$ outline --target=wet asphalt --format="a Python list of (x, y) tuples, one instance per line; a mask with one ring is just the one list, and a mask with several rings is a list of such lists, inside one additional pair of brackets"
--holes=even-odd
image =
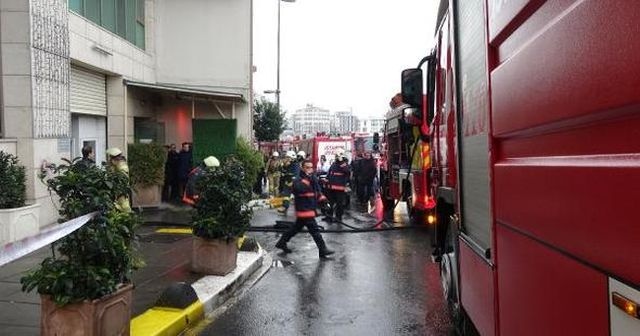
[[(273, 257), (271, 268), (260, 281), (237, 301), (205, 326), (200, 326), (200, 335), (451, 335), (451, 327), (444, 305), (440, 285), (438, 265), (430, 261), (430, 246), (428, 234), (425, 230), (411, 228), (403, 230), (360, 233), (323, 233), (324, 238), (330, 248), (337, 252), (331, 260), (320, 260), (316, 246), (308, 233), (300, 233), (287, 244), (295, 251), (290, 254), (281, 253), (273, 246), (281, 234), (257, 232), (250, 233)], [(368, 227), (376, 223), (376, 212), (371, 215), (351, 209), (352, 216), (347, 216), (345, 222), (357, 227)], [(266, 225), (283, 219), (272, 210), (256, 211), (253, 222)], [(394, 226), (406, 226), (409, 219), (399, 208), (388, 222), (395, 221)], [(349, 230), (336, 224), (325, 224), (318, 218), (319, 223), (328, 229)]]

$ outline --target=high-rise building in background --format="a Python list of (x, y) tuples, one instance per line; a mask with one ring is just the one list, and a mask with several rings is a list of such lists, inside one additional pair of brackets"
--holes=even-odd
[(358, 118), (354, 115), (352, 111), (337, 111), (334, 115), (334, 119), (335, 127), (332, 129), (333, 133), (336, 133), (340, 135), (347, 135), (353, 132), (358, 131)]
[(311, 104), (307, 104), (305, 108), (299, 109), (294, 112), (292, 116), (293, 130), (296, 135), (314, 135), (319, 132), (324, 132), (328, 134), (331, 132), (331, 126), (333, 119), (329, 110), (314, 106)]
[(379, 132), (383, 132), (384, 130), (385, 119), (383, 118), (368, 117), (364, 119), (359, 119), (358, 132), (369, 133)]

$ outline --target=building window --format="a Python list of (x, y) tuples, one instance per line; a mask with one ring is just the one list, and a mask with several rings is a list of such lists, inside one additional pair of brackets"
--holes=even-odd
[(127, 40), (143, 50), (145, 47), (145, 13), (144, 8), (145, 4), (145, 0), (68, 0), (69, 9)]

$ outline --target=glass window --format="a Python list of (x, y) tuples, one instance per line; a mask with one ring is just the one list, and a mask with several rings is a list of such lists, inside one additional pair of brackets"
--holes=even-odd
[(142, 49), (145, 49), (145, 29), (144, 25), (143, 25), (138, 22), (136, 25), (136, 36), (135, 45)]
[(68, 5), (70, 10), (71, 10), (81, 15), (85, 14), (84, 13), (84, 0), (69, 0)]
[(126, 35), (126, 14), (125, 16), (126, 7), (125, 0), (116, 0), (116, 8), (117, 12), (116, 23), (117, 28), (116, 29), (116, 33), (120, 36), (124, 38)]
[(137, 0), (126, 0), (126, 19), (125, 17), (126, 23), (126, 39), (131, 42), (135, 42), (136, 34), (136, 14)]
[(85, 0), (85, 9), (84, 16), (90, 20), (98, 24), (100, 24), (100, 19), (101, 15), (100, 14), (101, 10), (100, 5), (101, 1), (99, 0)]
[(101, 25), (108, 30), (112, 32), (116, 32), (116, 0), (102, 0), (101, 11)]

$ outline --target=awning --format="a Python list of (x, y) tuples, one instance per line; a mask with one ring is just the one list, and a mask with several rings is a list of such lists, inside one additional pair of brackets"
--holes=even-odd
[(242, 94), (229, 92), (204, 90), (185, 87), (174, 86), (161, 84), (157, 84), (124, 80), (124, 85), (130, 86), (146, 88), (158, 91), (173, 92), (204, 98), (211, 98), (215, 100), (230, 101), (243, 102), (244, 98)]

